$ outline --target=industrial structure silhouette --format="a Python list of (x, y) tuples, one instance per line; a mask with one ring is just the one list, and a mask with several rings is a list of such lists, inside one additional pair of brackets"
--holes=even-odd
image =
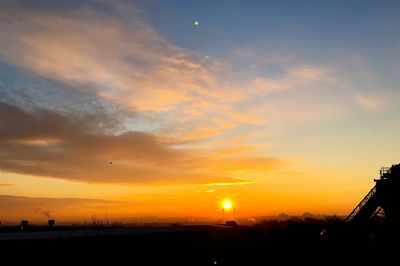
[(400, 190), (400, 164), (389, 167), (381, 167), (379, 179), (373, 179), (377, 183), (350, 214), (346, 219), (345, 222), (351, 224), (359, 224), (364, 223), (372, 219), (378, 215), (383, 215), (386, 222), (393, 223), (400, 223), (400, 203), (398, 195)]

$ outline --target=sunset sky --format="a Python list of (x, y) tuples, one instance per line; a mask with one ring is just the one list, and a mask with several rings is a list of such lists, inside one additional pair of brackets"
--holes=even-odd
[(380, 167), (400, 162), (400, 1), (226, 1), (210, 0), (188, 1), (104, 1), (0, 0), (0, 220), (7, 222), (25, 218), (39, 221), (49, 215), (56, 220), (89, 220), (92, 215), (116, 220), (137, 217), (149, 220), (172, 217), (220, 220), (223, 200), (230, 199), (239, 217), (252, 217), (285, 213), (296, 215), (304, 213), (347, 215), (373, 186)]

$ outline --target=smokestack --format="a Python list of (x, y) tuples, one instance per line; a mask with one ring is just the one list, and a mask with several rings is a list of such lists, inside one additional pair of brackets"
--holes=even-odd
[(27, 229), (28, 225), (28, 220), (21, 220), (21, 228), (22, 230)]
[(49, 219), (48, 221), (48, 225), (51, 227), (53, 227), (55, 223), (55, 220), (53, 219)]

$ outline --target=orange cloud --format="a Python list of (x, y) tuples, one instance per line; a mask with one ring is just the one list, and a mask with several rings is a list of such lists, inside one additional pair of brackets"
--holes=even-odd
[(358, 106), (365, 110), (370, 111), (375, 111), (385, 109), (390, 107), (394, 105), (396, 101), (391, 97), (392, 95), (381, 93), (369, 93), (369, 94), (357, 92), (353, 96), (355, 101)]
[(45, 176), (79, 181), (129, 183), (156, 183), (160, 184), (177, 183), (235, 182), (241, 180), (229, 175), (232, 166), (236, 169), (251, 168), (257, 170), (270, 168), (274, 160), (258, 158), (254, 159), (248, 158), (243, 161), (239, 159), (234, 161), (222, 158), (217, 160), (208, 157), (205, 151), (176, 148), (171, 144), (165, 143), (154, 135), (149, 133), (134, 131), (110, 134), (97, 126), (103, 121), (107, 121), (108, 117), (98, 117), (95, 124), (91, 124), (93, 117), (73, 114), (64, 114), (48, 110), (37, 110), (29, 113), (17, 107), (0, 103), (0, 111), (7, 118), (0, 120), (0, 148), (4, 154), (0, 163), (0, 169), (11, 172), (40, 176)]
[(226, 129), (230, 129), (238, 127), (237, 126), (237, 124), (231, 121), (216, 117), (215, 117), (211, 119), (212, 121), (222, 128)]
[(0, 187), (4, 187), (15, 186), (13, 184), (5, 183), (0, 183)]
[(234, 113), (234, 112), (230, 114), (231, 117), (237, 121), (248, 124), (257, 125), (258, 125), (262, 124), (263, 120), (260, 118), (259, 117), (246, 114), (240, 113)]
[(241, 153), (240, 158), (225, 158), (218, 160), (208, 160), (204, 168), (213, 172), (219, 172), (227, 174), (239, 174), (255, 172), (259, 172), (268, 171), (282, 167), (286, 164), (283, 160), (274, 158), (256, 157), (247, 157), (242, 154)]
[[(200, 186), (227, 186), (244, 185), (253, 184), (257, 182), (251, 181), (242, 181), (240, 182), (227, 182), (211, 183), (203, 184)], [(215, 192), (213, 191), (205, 191), (208, 192)]]
[(311, 65), (302, 65), (294, 67), (288, 69), (288, 75), (299, 80), (321, 81), (331, 81), (335, 80), (328, 69), (326, 68), (313, 66)]

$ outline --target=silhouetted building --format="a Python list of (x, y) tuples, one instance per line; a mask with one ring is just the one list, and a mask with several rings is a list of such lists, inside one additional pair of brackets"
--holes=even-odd
[(48, 221), (48, 225), (51, 227), (53, 227), (55, 223), (55, 220), (53, 219), (49, 219)]
[(400, 202), (399, 198), (400, 188), (400, 164), (392, 165), (390, 168), (382, 167), (380, 171), (380, 175), (379, 179), (374, 179), (376, 184), (345, 220), (346, 223), (358, 224), (359, 223), (364, 223), (379, 214), (384, 213), (384, 219), (389, 222), (394, 223), (400, 223)]

